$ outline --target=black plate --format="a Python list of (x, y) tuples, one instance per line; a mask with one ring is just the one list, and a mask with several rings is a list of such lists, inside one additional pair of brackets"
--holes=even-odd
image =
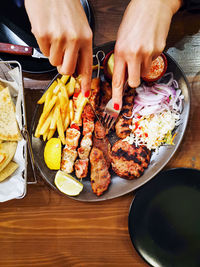
[[(114, 173), (111, 174), (112, 179), (109, 188), (102, 196), (98, 197), (92, 192), (92, 190), (89, 178), (87, 179), (83, 179), (84, 188), (80, 195), (73, 198), (80, 201), (102, 201), (118, 197), (128, 193), (136, 189), (141, 186), (147, 182), (159, 172), (167, 163), (171, 158), (179, 146), (183, 137), (187, 124), (189, 114), (190, 104), (190, 91), (188, 83), (186, 78), (183, 72), (174, 60), (167, 54), (166, 54), (168, 62), (167, 72), (173, 72), (175, 78), (178, 82), (184, 96), (184, 107), (181, 116), (181, 122), (176, 131), (177, 134), (174, 141), (176, 145), (172, 146), (162, 146), (159, 150), (159, 154), (153, 152), (149, 166), (141, 177), (137, 179), (129, 180), (124, 179), (119, 177)], [(42, 105), (37, 105), (33, 118), (31, 129), (31, 138), (33, 151), (35, 158), (35, 162), (39, 170), (41, 175), (50, 186), (57, 191), (58, 191), (54, 183), (55, 172), (48, 169), (44, 161), (43, 154), (45, 143), (42, 139), (36, 138), (34, 137), (34, 133), (40, 116), (42, 111)], [(105, 54), (112, 50), (114, 46), (114, 42), (111, 42), (97, 47), (93, 50), (94, 55), (99, 51), (104, 51)], [(112, 144), (112, 136), (109, 136)], [(56, 76), (53, 80), (54, 80), (58, 77)], [(101, 77), (102, 79), (105, 77)]]
[[(37, 42), (34, 36), (31, 32), (31, 26), (25, 9), (22, 0), (5, 0), (1, 6), (0, 11), (0, 42), (11, 43), (16, 44), (23, 45), (14, 35), (10, 34), (10, 30), (14, 32), (21, 39), (28, 45), (32, 47), (38, 48)], [(48, 60), (44, 59), (38, 59), (27, 56), (21, 56), (13, 55), (2, 53), (0, 53), (0, 58), (3, 60), (14, 60), (18, 61), (21, 65), (24, 72), (33, 73), (44, 73), (54, 71), (57, 69), (50, 64)], [(87, 0), (80, 0), (83, 6), (89, 22), (91, 26), (91, 10)]]
[(195, 267), (200, 266), (200, 206), (200, 171), (194, 169), (179, 168), (166, 171), (159, 174), (137, 192), (134, 200), (131, 205), (129, 216), (129, 232), (133, 245), (146, 262), (153, 266), (176, 267)]

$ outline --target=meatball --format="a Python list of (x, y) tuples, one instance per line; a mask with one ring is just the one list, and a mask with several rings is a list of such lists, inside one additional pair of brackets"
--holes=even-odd
[(123, 178), (130, 179), (132, 179), (140, 177), (148, 166), (150, 161), (151, 151), (149, 150), (144, 146), (140, 146), (136, 147), (134, 143), (132, 145), (125, 141), (119, 140), (113, 146), (111, 152), (111, 162), (112, 168), (117, 175)]

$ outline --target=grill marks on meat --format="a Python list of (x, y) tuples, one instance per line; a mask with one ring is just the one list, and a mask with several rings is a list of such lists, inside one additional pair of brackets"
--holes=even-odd
[(104, 157), (106, 161), (107, 166), (109, 169), (111, 162), (110, 155), (111, 149), (111, 145), (107, 137), (106, 137), (103, 139), (99, 139), (94, 136), (93, 139), (93, 147), (95, 147), (99, 149), (103, 152)]
[(140, 177), (148, 166), (150, 161), (151, 151), (149, 150), (144, 146), (142, 146), (136, 147), (135, 144), (130, 145), (129, 143), (125, 141), (119, 140), (113, 145), (111, 153), (111, 161), (112, 167), (115, 173), (119, 176), (123, 178), (130, 179), (132, 179)]
[(92, 146), (92, 133), (89, 133), (84, 136), (83, 137), (81, 141), (80, 147), (78, 149), (78, 154), (80, 159), (87, 159), (89, 158), (89, 154)]
[(107, 128), (104, 128), (102, 124), (97, 120), (95, 123), (94, 130), (95, 137), (98, 139), (104, 139), (105, 137), (108, 133), (106, 129)]
[(61, 170), (67, 173), (69, 173), (73, 172), (74, 168), (74, 163), (76, 159), (78, 154), (76, 150), (77, 149), (72, 149), (72, 148), (66, 145), (63, 150), (62, 155), (61, 166)]
[(74, 128), (68, 128), (66, 132), (66, 144), (64, 148), (62, 153), (61, 166), (61, 170), (67, 173), (69, 173), (73, 172), (74, 168), (74, 163), (78, 155), (76, 149), (78, 145), (80, 136), (80, 131)]
[(76, 176), (79, 178), (83, 178), (87, 176), (88, 169), (89, 159), (87, 158), (85, 159), (80, 159), (76, 160), (75, 164), (75, 168)]
[[(109, 141), (107, 137), (106, 136), (108, 133), (101, 123), (97, 120), (94, 127), (93, 146), (92, 150), (90, 154), (91, 172), (91, 184), (93, 192), (98, 196), (102, 195), (107, 189), (111, 181), (111, 176), (109, 172), (110, 163), (110, 159), (109, 155), (111, 150), (111, 146)], [(102, 92), (100, 107), (99, 105), (98, 111), (100, 115), (103, 110), (104, 110), (105, 106), (110, 99), (112, 94), (112, 90), (108, 82), (103, 82), (101, 88), (101, 94)]]
[(94, 193), (98, 196), (102, 195), (108, 188), (109, 185), (111, 181), (111, 176), (108, 170), (108, 168), (106, 164), (106, 161), (104, 157), (103, 152), (99, 149), (95, 147), (93, 147), (90, 154), (91, 174), (91, 186)]
[(91, 103), (86, 105), (82, 114), (83, 124), (83, 136), (81, 141), (78, 150), (79, 159), (76, 160), (75, 165), (75, 171), (77, 178), (81, 179), (86, 177), (88, 173), (89, 159), (89, 155), (91, 150), (92, 144), (92, 134), (94, 130), (94, 123), (95, 115), (91, 106), (92, 105), (94, 109), (96, 109), (99, 103), (100, 82), (101, 81), (97, 78), (93, 78), (95, 79), (92, 79), (91, 88), (91, 93), (89, 98), (90, 102)]
[(135, 90), (134, 89), (130, 89), (130, 90), (126, 92), (123, 98), (123, 104), (122, 108), (121, 113), (118, 120), (115, 125), (116, 133), (118, 137), (123, 139), (127, 137), (131, 133), (131, 129), (128, 127), (131, 125), (132, 121), (132, 119), (126, 118), (126, 116), (129, 117), (132, 115), (133, 104), (134, 98), (134, 94)]
[(112, 89), (109, 83), (105, 81), (104, 80), (101, 84), (101, 93), (100, 104), (99, 109), (101, 113), (104, 109), (109, 100), (112, 98)]
[(122, 116), (121, 114), (115, 126), (116, 131), (116, 135), (120, 138), (123, 139), (130, 135), (131, 131), (132, 130), (128, 127), (131, 125), (132, 121), (132, 119), (127, 119), (127, 118)]

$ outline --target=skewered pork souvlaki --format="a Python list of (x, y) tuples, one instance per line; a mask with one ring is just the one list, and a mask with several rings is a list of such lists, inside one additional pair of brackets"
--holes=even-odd
[[(94, 115), (93, 109), (97, 108), (98, 103), (99, 99), (100, 85), (100, 81), (97, 77), (92, 80), (91, 87), (91, 93), (89, 99), (90, 103), (87, 104), (84, 109), (82, 114), (83, 124), (83, 136), (81, 141), (78, 150), (79, 159), (76, 160), (75, 165), (75, 171), (77, 178), (81, 179), (86, 177), (88, 173), (89, 157), (90, 152), (92, 147), (92, 134), (94, 130), (94, 125), (95, 113)], [(91, 104), (93, 108), (92, 110)]]

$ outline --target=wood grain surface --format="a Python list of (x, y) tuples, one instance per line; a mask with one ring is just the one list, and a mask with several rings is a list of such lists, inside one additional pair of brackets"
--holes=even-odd
[[(144, 267), (148, 265), (137, 253), (133, 247), (129, 237), (128, 228), (128, 218), (129, 208), (134, 196), (134, 192), (116, 199), (97, 203), (85, 203), (79, 202), (54, 192), (40, 177), (38, 172), (38, 183), (34, 185), (28, 185), (27, 195), (22, 200), (14, 200), (0, 204), (0, 267), (14, 266), (125, 266)], [(200, 169), (200, 70), (200, 14), (178, 13), (173, 20), (167, 42), (166, 51), (175, 58), (187, 76), (191, 87), (191, 111), (189, 119), (189, 124), (181, 145), (175, 155), (164, 169), (179, 167), (190, 167)], [(129, 2), (128, 0), (90, 0), (94, 16), (94, 45), (99, 45), (116, 39), (117, 30), (126, 7)], [(28, 125), (29, 129), (35, 107), (37, 99), (52, 78), (52, 75), (30, 75), (24, 74), (24, 79)], [(28, 163), (28, 180), (33, 180), (33, 175)]]

